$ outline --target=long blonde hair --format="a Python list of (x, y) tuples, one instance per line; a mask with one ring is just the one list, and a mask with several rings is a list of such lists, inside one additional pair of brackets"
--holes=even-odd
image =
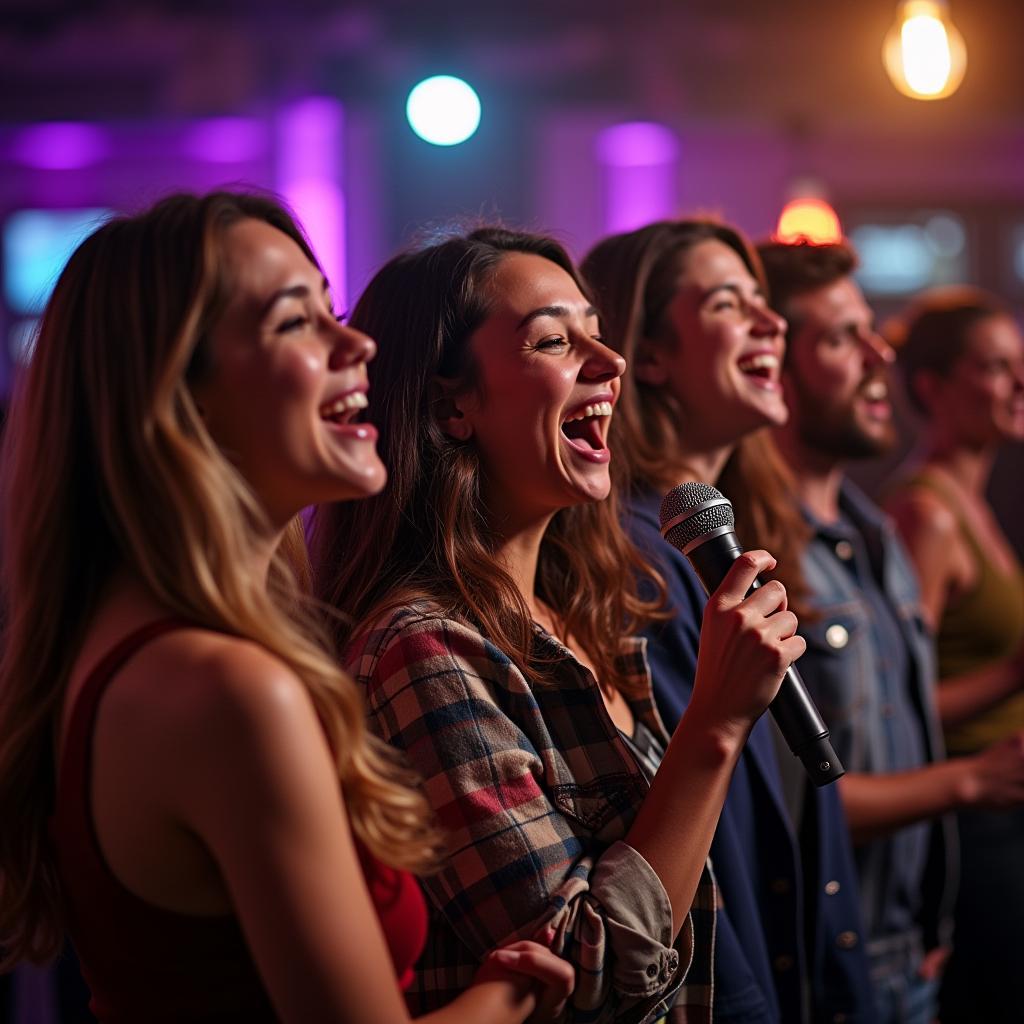
[(62, 933), (58, 880), (45, 832), (54, 801), (55, 738), (68, 677), (102, 587), (117, 566), (128, 566), (166, 608), (196, 624), (252, 640), (286, 663), (306, 686), (330, 744), (354, 833), (377, 858), (396, 867), (422, 868), (433, 859), (435, 839), (425, 802), (389, 749), (368, 735), (359, 693), (330, 656), (329, 638), (303, 588), (305, 553), (298, 519), (274, 556), (268, 582), (249, 569), (258, 536), (267, 529), (263, 510), (248, 485), (207, 433), (191, 394), (190, 383), (201, 378), (209, 361), (208, 340), (231, 287), (223, 272), (225, 229), (245, 218), (261, 219), (293, 238), (315, 264), (315, 259), (298, 226), (277, 202), (250, 194), (215, 193), (203, 197), (171, 196), (140, 216), (113, 219), (90, 236), (70, 258), (44, 314), (36, 347), (13, 402), (3, 449), (2, 587), (4, 630), (0, 687), (0, 970), (22, 959), (42, 961), (57, 951)]

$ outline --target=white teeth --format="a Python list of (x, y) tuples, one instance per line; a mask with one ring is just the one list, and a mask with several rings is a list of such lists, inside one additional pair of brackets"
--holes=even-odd
[(364, 392), (358, 391), (350, 393), (322, 406), (319, 414), (324, 417), (335, 416), (353, 409), (362, 409), (368, 407), (368, 398)]
[(870, 401), (880, 401), (888, 398), (888, 388), (885, 382), (876, 380), (871, 382), (863, 388), (863, 396)]
[(778, 369), (780, 364), (777, 356), (769, 353), (758, 353), (739, 360), (738, 365), (741, 371), (745, 371), (765, 368), (773, 370)]
[(612, 403), (607, 401), (603, 401), (597, 403), (586, 405), (584, 409), (573, 416), (566, 418), (565, 422), (572, 422), (591, 417), (611, 416), (613, 408)]

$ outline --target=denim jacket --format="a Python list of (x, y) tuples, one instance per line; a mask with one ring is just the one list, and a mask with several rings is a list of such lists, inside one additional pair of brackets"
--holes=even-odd
[[(885, 731), (888, 711), (879, 685), (881, 655), (873, 641), (869, 613), (847, 563), (853, 556), (849, 543), (837, 539), (827, 527), (810, 521), (815, 532), (805, 551), (802, 566), (810, 598), (820, 617), (800, 627), (808, 646), (798, 668), (830, 731), (836, 750), (848, 771), (879, 773), (906, 769), (908, 765), (891, 763)], [(928, 761), (943, 760), (944, 752), (934, 701), (935, 661), (933, 641), (922, 620), (916, 575), (889, 521), (863, 493), (848, 481), (841, 486), (840, 512), (862, 537), (875, 581), (896, 612), (898, 631), (905, 644), (909, 665), (909, 701), (918, 719)], [(949, 942), (957, 865), (956, 839), (952, 819), (947, 815), (931, 823), (927, 858), (921, 879), (920, 924), (926, 949)], [(895, 868), (887, 859), (885, 839), (867, 844), (860, 851), (862, 904), (869, 919), (884, 877)]]
[[(808, 790), (803, 837), (798, 839), (788, 812), (770, 723), (763, 719), (755, 725), (735, 771), (710, 852), (721, 897), (715, 940), (715, 1022), (743, 1024), (795, 1024), (809, 1020), (853, 1024), (873, 1024), (876, 1018), (863, 944), (856, 874), (844, 812), (835, 786)], [(684, 712), (692, 691), (705, 596), (702, 586), (684, 557), (661, 539), (659, 528), (659, 496), (649, 490), (630, 495), (623, 523), (633, 541), (666, 582), (673, 618), (650, 627), (645, 633), (655, 693), (664, 722), (672, 729)], [(647, 579), (640, 580), (646, 596), (656, 596)]]

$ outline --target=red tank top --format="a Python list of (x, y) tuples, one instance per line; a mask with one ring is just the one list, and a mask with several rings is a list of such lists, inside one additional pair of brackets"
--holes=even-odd
[[(162, 909), (133, 894), (118, 881), (103, 858), (92, 819), (90, 794), (92, 743), (97, 709), (107, 686), (126, 661), (149, 641), (174, 629), (191, 627), (185, 620), (169, 619), (148, 624), (126, 637), (98, 663), (84, 683), (71, 713), (57, 785), (55, 809), (50, 825), (68, 932), (75, 946), (92, 995), (91, 1010), (105, 1024), (229, 1022), (258, 1022), (278, 1020), (235, 917), (185, 914)], [(412, 968), (426, 941), (427, 914), (421, 891), (412, 875), (384, 866), (360, 848), (360, 861), (389, 945), (396, 973), (404, 988), (412, 978)]]

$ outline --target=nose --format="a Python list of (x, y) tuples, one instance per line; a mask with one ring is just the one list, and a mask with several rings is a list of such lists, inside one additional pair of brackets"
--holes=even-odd
[(884, 337), (873, 330), (869, 329), (859, 334), (859, 339), (866, 361), (872, 365), (889, 365), (895, 362), (895, 349), (886, 341)]
[(770, 337), (779, 336), (784, 337), (788, 327), (787, 321), (773, 309), (763, 304), (751, 304), (753, 320), (753, 333), (759, 337)]
[(331, 339), (331, 347), (328, 363), (330, 370), (337, 370), (356, 365), (367, 363), (373, 359), (377, 351), (376, 343), (369, 336), (355, 328), (338, 322), (334, 322)]
[(625, 359), (619, 354), (602, 342), (589, 338), (589, 345), (587, 353), (581, 372), (585, 379), (597, 382), (605, 381), (621, 377), (625, 373), (626, 365)]

